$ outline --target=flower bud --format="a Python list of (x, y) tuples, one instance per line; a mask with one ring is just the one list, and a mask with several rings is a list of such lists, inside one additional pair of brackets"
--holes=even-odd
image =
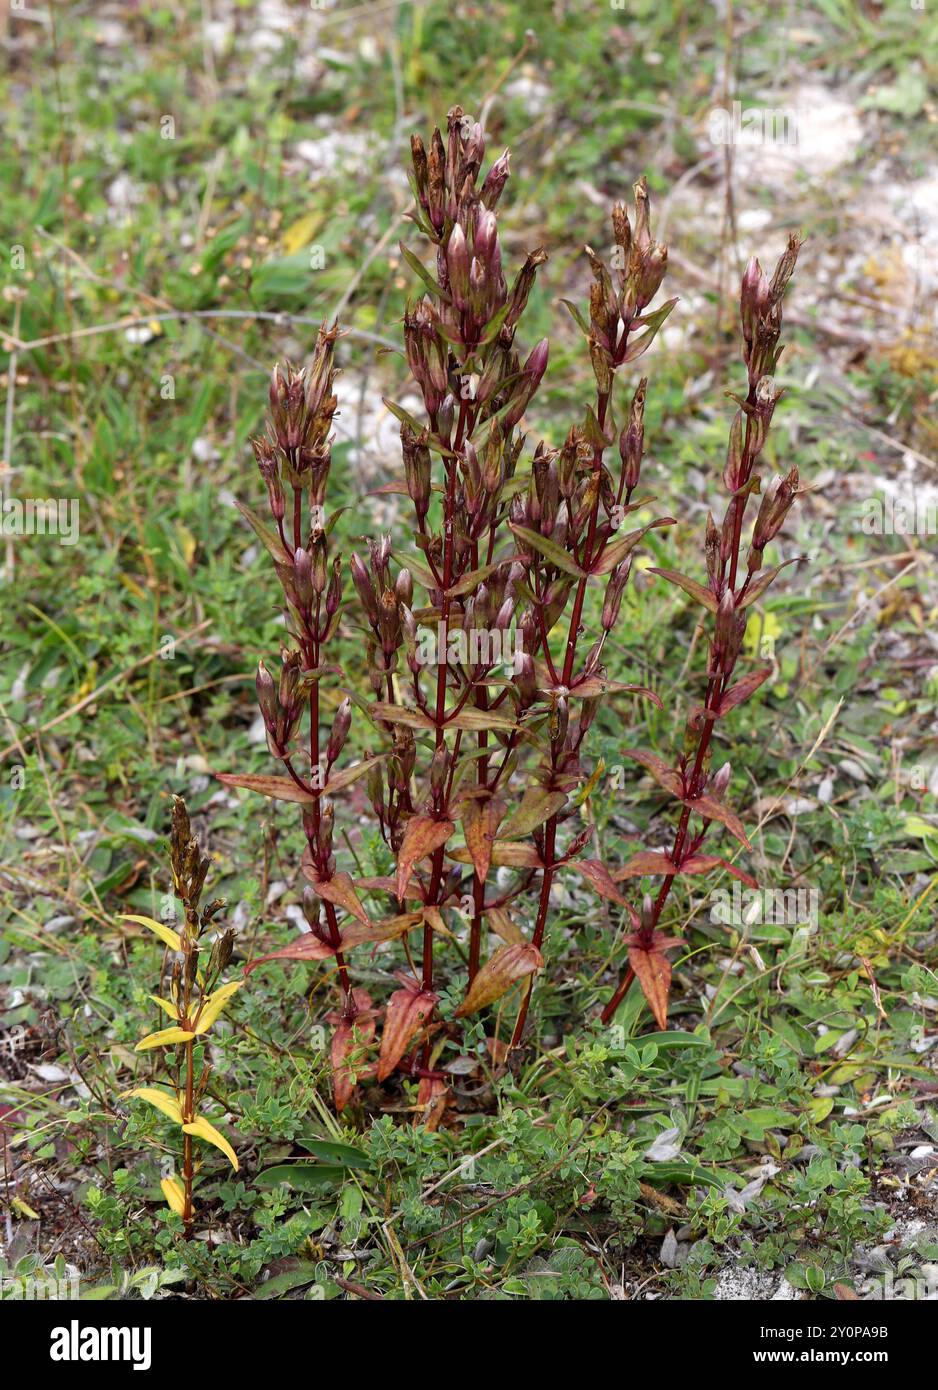
[(444, 743), (436, 749), (431, 760), (429, 775), (430, 789), (435, 799), (440, 800), (444, 794), (451, 761), (451, 755)]
[(506, 149), (504, 153), (494, 162), (483, 183), (480, 196), (482, 204), (488, 209), (493, 209), (497, 204), (509, 176), (510, 152)]
[(642, 377), (631, 401), (629, 424), (621, 432), (619, 443), (619, 450), (622, 463), (625, 488), (630, 494), (639, 482), (644, 440), (644, 426), (643, 421), (647, 379)]
[(258, 668), (255, 682), (258, 704), (268, 730), (276, 726), (279, 708), (275, 684), (261, 659), (258, 664)]
[(370, 577), (364, 564), (358, 555), (353, 553), (349, 561), (353, 582), (369, 622), (373, 625), (377, 622), (378, 614), (378, 600)]
[(351, 723), (351, 700), (346, 696), (340, 704), (335, 715), (326, 752), (327, 765), (331, 766), (337, 759), (346, 741)]
[(314, 599), (314, 591), (312, 577), (312, 566), (309, 554), (302, 547), (296, 549), (294, 554), (293, 577), (294, 589), (297, 601), (301, 608), (309, 609)]

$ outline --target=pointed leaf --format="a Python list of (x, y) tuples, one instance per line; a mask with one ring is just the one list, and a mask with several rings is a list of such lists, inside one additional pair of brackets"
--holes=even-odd
[(487, 878), (491, 861), (493, 842), (500, 818), (504, 811), (503, 804), (493, 798), (483, 801), (473, 798), (466, 801), (461, 819), (467, 846), (478, 879), (484, 883)]
[(723, 695), (719, 703), (719, 713), (721, 717), (748, 699), (764, 682), (772, 673), (772, 667), (766, 667), (748, 674), (728, 689)]
[[(530, 868), (541, 868), (542, 863), (534, 847), (522, 842), (497, 841), (492, 845), (491, 864), (497, 867)], [(467, 849), (458, 848), (448, 852), (448, 857), (456, 862), (465, 863), (472, 863), (471, 854)]]
[(556, 542), (528, 528), (509, 523), (509, 528), (524, 546), (533, 549), (545, 557), (552, 565), (576, 578), (582, 579), (586, 577), (586, 572), (579, 566), (568, 552)]
[(179, 933), (165, 924), (147, 916), (135, 914), (122, 914), (122, 920), (130, 921), (147, 928), (160, 938), (167, 946), (176, 951), (182, 951), (182, 945)]
[(661, 758), (649, 752), (632, 749), (625, 749), (624, 756), (639, 763), (649, 771), (658, 784), (671, 794), (679, 798), (683, 797), (683, 782), (680, 774)]
[(676, 524), (676, 518), (664, 517), (606, 544), (598, 558), (590, 567), (590, 574), (599, 576), (609, 574), (638, 544), (647, 532), (654, 529)]
[(445, 844), (455, 830), (455, 824), (448, 820), (438, 821), (426, 816), (413, 816), (407, 823), (397, 859), (396, 891), (399, 902), (404, 901), (411, 870), (415, 864)]
[(434, 992), (408, 987), (392, 994), (388, 1002), (382, 1037), (377, 1076), (378, 1081), (386, 1079), (393, 1071), (413, 1037), (420, 1032), (429, 1020), (439, 998)]
[(326, 901), (341, 908), (362, 923), (367, 924), (369, 920), (366, 912), (356, 892), (350, 876), (343, 872), (336, 872), (330, 880), (317, 876), (314, 866), (303, 864), (304, 875), (319, 896)]
[(720, 821), (746, 849), (752, 850), (752, 846), (745, 832), (742, 822), (736, 814), (723, 803), (708, 795), (702, 795), (692, 799), (687, 799), (683, 803), (707, 819)]
[(387, 755), (382, 754), (378, 756), (370, 756), (357, 763), (338, 772), (332, 772), (323, 789), (323, 795), (332, 796), (339, 791), (350, 785), (369, 772), (372, 767), (385, 761)]
[(142, 1099), (156, 1108), (176, 1123), (181, 1125), (183, 1120), (181, 1106), (175, 1098), (162, 1090), (150, 1087), (139, 1087), (131, 1090), (126, 1095)]
[(305, 805), (314, 805), (317, 798), (301, 789), (291, 778), (268, 775), (257, 775), (219, 774), (215, 773), (214, 777), (225, 785), (251, 790), (273, 799)]
[(194, 1029), (195, 1033), (201, 1035), (215, 1022), (223, 1009), (236, 992), (242, 987), (244, 980), (228, 982), (214, 991), (206, 998), (200, 1011)]
[(630, 914), (634, 915), (633, 909), (625, 897), (620, 893), (608, 868), (599, 860), (579, 860), (571, 862), (571, 866), (583, 875), (595, 890), (602, 896), (629, 910)]
[(189, 1041), (195, 1036), (194, 1032), (175, 1026), (149, 1034), (137, 1043), (134, 1050), (138, 1052), (155, 1047), (166, 1046)]
[(520, 804), (508, 817), (500, 829), (499, 838), (512, 839), (528, 835), (547, 820), (557, 815), (567, 803), (566, 793), (559, 791), (550, 792), (543, 788), (534, 786), (527, 788)]
[(362, 944), (378, 944), (399, 938), (422, 923), (424, 919), (422, 911), (402, 914), (381, 921), (362, 923), (356, 921), (350, 924), (342, 934), (341, 947), (342, 951), (349, 951)]
[(369, 715), (374, 719), (387, 722), (400, 724), (419, 729), (434, 729), (434, 723), (430, 716), (413, 707), (401, 706), (389, 702), (377, 701), (368, 706)]
[(662, 874), (668, 876), (673, 876), (678, 872), (675, 865), (666, 853), (656, 851), (642, 851), (632, 857), (622, 866), (614, 871), (612, 875), (615, 882), (628, 878)]
[(281, 960), (298, 960), (303, 961), (327, 959), (334, 954), (333, 948), (320, 940), (315, 934), (310, 931), (302, 935), (287, 946), (249, 961), (244, 968), (244, 974), (247, 978), (255, 969), (267, 962)]
[(797, 556), (761, 573), (752, 585), (745, 592), (739, 602), (739, 608), (744, 609), (760, 597), (784, 568), (791, 564), (799, 562), (803, 557)]
[(174, 1213), (181, 1216), (185, 1213), (185, 1197), (183, 1187), (176, 1177), (166, 1177), (161, 1180), (161, 1187), (165, 1200)]
[(192, 1122), (182, 1126), (183, 1132), (200, 1138), (216, 1147), (225, 1154), (235, 1171), (239, 1169), (238, 1159), (229, 1141), (204, 1117), (200, 1116)]
[(643, 316), (641, 323), (645, 325), (646, 329), (628, 348), (623, 359), (624, 363), (632, 362), (642, 355), (650, 347), (665, 321), (678, 301), (676, 297), (663, 304), (656, 312)]
[(629, 950), (629, 961), (658, 1026), (664, 1031), (667, 1026), (667, 1008), (671, 978), (671, 963), (664, 954), (655, 950), (650, 951), (638, 946), (632, 946)]
[(235, 504), (240, 513), (248, 522), (257, 537), (276, 563), (290, 567), (293, 563), (293, 557), (288, 553), (280, 539), (278, 533), (274, 530), (255, 512), (251, 508), (236, 500)]
[(331, 1060), (333, 1071), (333, 1091), (337, 1111), (341, 1112), (351, 1099), (359, 1078), (374, 1071), (374, 1066), (366, 1063), (361, 1055), (373, 1042), (375, 1034), (375, 1020), (371, 1013), (364, 1011), (352, 1019), (341, 1019), (334, 1032), (331, 1045)]
[(524, 944), (525, 939), (520, 928), (505, 909), (492, 907), (485, 910), (485, 915), (491, 930), (504, 942), (509, 945)]
[(681, 588), (710, 611), (716, 613), (718, 606), (718, 602), (715, 596), (708, 588), (678, 572), (653, 567), (649, 567), (647, 573), (658, 574)]
[(681, 861), (680, 874), (700, 874), (709, 872), (716, 868), (722, 868), (741, 881), (754, 889), (758, 888), (758, 883), (754, 878), (728, 861), (717, 856), (705, 855), (693, 855)]
[(154, 1002), (172, 1019), (178, 1020), (179, 1016), (179, 1012), (177, 1007), (172, 1001), (164, 999), (151, 993), (148, 997)]
[(455, 1017), (462, 1017), (482, 1009), (502, 996), (518, 981), (543, 969), (544, 961), (541, 953), (531, 942), (502, 946), (478, 971), (464, 999), (455, 1012)]

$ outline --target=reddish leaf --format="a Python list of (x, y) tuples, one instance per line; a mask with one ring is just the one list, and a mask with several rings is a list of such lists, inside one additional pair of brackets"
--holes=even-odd
[(699, 583), (680, 573), (655, 567), (651, 567), (645, 572), (659, 575), (682, 589), (711, 612), (716, 613), (718, 606), (718, 600), (712, 592)]
[(356, 892), (351, 879), (347, 873), (341, 872), (335, 873), (329, 880), (317, 876), (315, 867), (305, 861), (302, 866), (304, 875), (319, 896), (328, 902), (343, 909), (362, 923), (367, 925), (369, 920), (366, 912)]
[(694, 855), (681, 861), (680, 873), (693, 874), (700, 874), (708, 872), (718, 867), (722, 868), (738, 879), (754, 889), (758, 888), (758, 882), (744, 871), (720, 857), (708, 855)]
[(502, 803), (493, 798), (482, 801), (476, 798), (471, 798), (466, 801), (462, 816), (462, 823), (468, 849), (478, 878), (483, 884), (487, 878), (491, 861), (492, 845), (504, 807)]
[(773, 668), (768, 667), (750, 673), (737, 682), (724, 693), (719, 703), (719, 713), (721, 717), (748, 699), (772, 673)]
[[(373, 1042), (375, 1034), (374, 1014), (366, 1008), (353, 1019), (341, 1019), (334, 1032), (331, 1045), (331, 1061), (333, 1069), (333, 1088), (336, 1108), (340, 1113), (353, 1095), (358, 1078), (374, 1073), (374, 1065), (363, 1066), (360, 1061), (355, 1065), (350, 1065), (350, 1061), (363, 1051)], [(364, 991), (356, 990), (355, 996), (368, 998)]]
[(668, 876), (674, 876), (677, 872), (676, 866), (670, 858), (662, 852), (654, 851), (642, 851), (628, 859), (626, 864), (615, 870), (612, 876), (615, 881), (620, 881), (627, 878), (661, 874)]
[[(533, 846), (521, 842), (497, 841), (492, 845), (491, 864), (497, 867), (530, 868), (542, 868), (541, 860)], [(472, 862), (468, 849), (458, 848), (448, 852), (450, 859), (464, 864)]]
[(404, 902), (411, 870), (416, 863), (439, 848), (448, 840), (455, 830), (454, 822), (447, 820), (438, 821), (426, 816), (414, 816), (407, 822), (402, 843), (398, 853), (396, 885), (396, 893), (399, 901)]
[(313, 806), (317, 798), (298, 787), (290, 778), (270, 775), (260, 775), (214, 774), (217, 780), (228, 786), (238, 787), (258, 792), (273, 799)]
[[(396, 880), (389, 876), (373, 876), (354, 879), (355, 887), (366, 891), (381, 891), (396, 894)], [(415, 878), (408, 880), (406, 897), (423, 900), (423, 888)]]
[(327, 959), (335, 953), (333, 947), (322, 942), (312, 931), (304, 934), (287, 946), (248, 962), (243, 969), (246, 977), (259, 966), (270, 961), (279, 960), (291, 960), (306, 961)]
[(462, 1017), (482, 1009), (503, 995), (517, 981), (535, 973), (543, 968), (544, 961), (540, 951), (531, 943), (501, 946), (488, 961), (478, 971), (464, 999), (455, 1012), (455, 1017)]
[(734, 812), (715, 798), (708, 795), (702, 795), (692, 799), (686, 799), (684, 804), (700, 814), (706, 819), (720, 821), (747, 849), (752, 850), (752, 845), (746, 835), (742, 822)]
[(378, 756), (368, 757), (356, 764), (341, 771), (332, 773), (323, 789), (323, 794), (332, 796), (364, 775), (374, 766), (384, 761), (387, 755), (383, 754)]
[(600, 895), (628, 909), (630, 914), (634, 915), (633, 910), (628, 902), (617, 888), (613, 877), (605, 864), (601, 860), (576, 860), (571, 866), (580, 872)]
[(431, 991), (422, 991), (415, 985), (394, 992), (388, 1001), (382, 1037), (377, 1075), (378, 1081), (383, 1081), (392, 1073), (411, 1040), (428, 1022), (439, 997)]
[(793, 563), (797, 563), (804, 557), (797, 556), (761, 573), (755, 581), (746, 591), (740, 601), (739, 606), (742, 610), (760, 597), (775, 579), (782, 569)]
[(629, 962), (640, 985), (654, 1017), (660, 1029), (665, 1030), (667, 1026), (667, 1008), (671, 977), (671, 963), (660, 950), (649, 950), (637, 945), (629, 947)]
[(676, 797), (682, 798), (684, 790), (682, 778), (669, 764), (659, 757), (651, 753), (633, 749), (625, 749), (624, 756), (639, 763), (647, 769), (660, 786)]
[(442, 1079), (433, 1077), (422, 1077), (419, 1084), (417, 1102), (417, 1108), (423, 1111), (423, 1128), (430, 1132), (437, 1130), (445, 1114), (447, 1106), (451, 1103), (452, 1095), (450, 1089)]
[(675, 518), (664, 517), (608, 543), (590, 569), (591, 575), (600, 576), (610, 573), (635, 547), (649, 530), (677, 524)]
[(406, 913), (376, 922), (367, 921), (363, 924), (357, 921), (350, 924), (342, 934), (341, 945), (343, 951), (349, 951), (362, 944), (376, 944), (399, 938), (423, 922), (423, 913)]

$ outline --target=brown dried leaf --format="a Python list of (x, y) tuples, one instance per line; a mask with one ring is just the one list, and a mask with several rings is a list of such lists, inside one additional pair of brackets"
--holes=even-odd
[(455, 1017), (463, 1017), (485, 1007), (503, 995), (515, 982), (541, 970), (544, 964), (543, 955), (532, 943), (520, 943), (500, 947), (478, 971), (464, 999), (455, 1012)]
[(524, 937), (522, 932), (505, 909), (492, 907), (486, 909), (485, 913), (490, 929), (503, 941), (509, 945), (524, 944)]
[(629, 859), (626, 864), (615, 870), (612, 875), (613, 881), (621, 881), (627, 878), (661, 874), (671, 877), (677, 873), (677, 868), (671, 859), (663, 852), (655, 851), (641, 851)]

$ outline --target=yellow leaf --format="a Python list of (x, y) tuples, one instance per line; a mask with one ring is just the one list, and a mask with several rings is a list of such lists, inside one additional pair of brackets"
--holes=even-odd
[(156, 1047), (191, 1041), (195, 1034), (177, 1026), (165, 1029), (149, 1034), (138, 1042), (135, 1048), (136, 1052)]
[(182, 1111), (179, 1102), (165, 1092), (151, 1087), (139, 1087), (123, 1094), (132, 1097), (139, 1097), (158, 1109), (176, 1123), (181, 1125), (183, 1121)]
[(200, 1011), (195, 1027), (195, 1033), (202, 1034), (211, 1026), (234, 993), (243, 985), (244, 981), (234, 981), (219, 988), (206, 998)]
[(39, 1214), (34, 1210), (24, 1201), (20, 1198), (14, 1196), (11, 1201), (11, 1206), (21, 1215), (36, 1220), (40, 1219)]
[(283, 232), (281, 240), (283, 249), (289, 257), (294, 255), (309, 243), (323, 221), (323, 212), (312, 212), (300, 218)]
[(178, 951), (182, 951), (182, 945), (179, 933), (163, 923), (149, 917), (135, 914), (122, 914), (123, 919), (144, 926), (153, 932), (172, 949)]
[(205, 1118), (200, 1116), (193, 1122), (182, 1126), (183, 1132), (203, 1139), (220, 1149), (228, 1158), (236, 1172), (239, 1166), (235, 1152), (229, 1143), (219, 1131)]
[(185, 1197), (183, 1187), (176, 1177), (168, 1177), (161, 1180), (161, 1186), (165, 1199), (172, 1210), (181, 1217), (184, 1213), (185, 1207)]
[(176, 522), (176, 533), (179, 541), (182, 558), (187, 569), (191, 567), (197, 546), (197, 541), (190, 531), (183, 524)]
[(175, 1020), (179, 1018), (178, 1010), (175, 1004), (158, 996), (152, 994), (147, 996), (154, 1002), (171, 1018)]

